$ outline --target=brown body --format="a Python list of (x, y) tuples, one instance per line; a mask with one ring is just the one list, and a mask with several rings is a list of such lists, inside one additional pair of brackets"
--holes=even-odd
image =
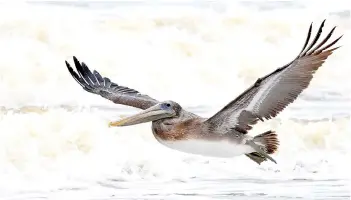
[(152, 122), (152, 131), (155, 137), (156, 137), (162, 140), (169, 140), (167, 141), (176, 140), (180, 140), (193, 139), (201, 137), (204, 137), (204, 132), (201, 125), (203, 120), (202, 120), (198, 118), (194, 118), (192, 119), (188, 119), (182, 122), (176, 123), (177, 124), (164, 123), (163, 120), (159, 120), (154, 122)]
[(181, 122), (176, 122), (172, 119), (166, 120), (160, 120), (152, 122), (152, 131), (155, 137), (159, 140), (169, 141), (186, 140), (202, 140), (219, 141), (223, 140), (228, 141), (239, 143), (244, 139), (243, 134), (234, 130), (230, 130), (226, 133), (219, 135), (220, 134), (211, 133), (211, 130), (203, 122), (208, 119), (197, 117), (193, 117), (193, 118), (185, 120)]

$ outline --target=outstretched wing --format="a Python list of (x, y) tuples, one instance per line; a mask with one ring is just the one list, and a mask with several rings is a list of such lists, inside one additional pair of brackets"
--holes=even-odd
[(111, 82), (109, 78), (103, 77), (95, 70), (92, 73), (84, 62), (80, 63), (76, 57), (73, 57), (74, 62), (76, 69), (78, 73), (77, 74), (66, 60), (65, 62), (67, 67), (70, 73), (75, 80), (81, 85), (83, 89), (91, 93), (100, 95), (105, 98), (117, 104), (121, 104), (138, 108), (142, 109), (146, 109), (158, 103), (158, 101), (146, 95), (141, 94), (137, 91), (133, 89), (123, 86), (121, 86), (113, 82)]
[(277, 69), (273, 72), (257, 80), (254, 84), (235, 99), (228, 104), (221, 110), (205, 122), (210, 129), (218, 133), (225, 133), (230, 129), (234, 129), (240, 132), (245, 133), (252, 128), (252, 125), (256, 124), (258, 120), (270, 119), (274, 117), (283, 110), (287, 106), (294, 101), (303, 90), (307, 88), (314, 74), (318, 69), (333, 52), (333, 51), (340, 47), (331, 48), (342, 36), (322, 47), (330, 38), (336, 27), (334, 27), (324, 39), (318, 45), (317, 42), (320, 37), (325, 21), (324, 19), (315, 37), (309, 45), (312, 28), (312, 23), (310, 26), (305, 44), (297, 57), (292, 61), (284, 66)]

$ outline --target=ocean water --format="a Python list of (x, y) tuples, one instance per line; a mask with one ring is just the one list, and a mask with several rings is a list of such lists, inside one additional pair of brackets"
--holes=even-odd
[[(0, 3), (0, 183), (0, 199), (8, 200), (31, 199), (70, 199), (74, 200), (119, 199), (305, 199), (350, 199), (351, 191), (350, 179), (351, 103), (351, 87), (348, 82), (351, 71), (351, 8), (348, 1), (225, 1), (165, 1), (54, 1), (48, 2), (16, 1)], [(187, 154), (169, 149), (156, 142), (151, 132), (150, 123), (120, 128), (108, 128), (108, 122), (139, 111), (137, 109), (115, 104), (99, 96), (87, 93), (75, 82), (66, 69), (64, 61), (72, 62), (73, 55), (116, 83), (133, 88), (160, 100), (174, 100), (187, 109), (208, 118), (238, 95), (258, 78), (287, 63), (296, 56), (303, 46), (309, 25), (313, 22), (315, 31), (323, 19), (327, 19), (324, 36), (333, 26), (337, 26), (334, 37), (345, 35), (338, 43), (341, 47), (324, 64), (316, 74), (309, 88), (302, 93), (299, 98), (275, 119), (256, 125), (250, 134), (254, 135), (270, 129), (275, 130), (279, 134), (280, 146), (274, 157), (278, 163), (265, 162), (260, 166), (243, 156), (229, 159), (218, 159)]]

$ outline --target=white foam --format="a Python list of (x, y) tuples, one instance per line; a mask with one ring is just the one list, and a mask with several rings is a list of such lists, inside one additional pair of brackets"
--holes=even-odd
[[(200, 104), (222, 106), (239, 94), (259, 77), (290, 61), (299, 51), (305, 39), (309, 24), (313, 21), (316, 28), (325, 17), (318, 14), (307, 19), (283, 15), (278, 18), (267, 13), (254, 13), (246, 9), (217, 13), (199, 9), (191, 9), (187, 12), (173, 16), (172, 8), (161, 16), (149, 16), (150, 12), (137, 14), (114, 11), (122, 17), (99, 18), (97, 14), (89, 10), (68, 8), (17, 6), (18, 7), (2, 6), (1, 11), (0, 29), (1, 55), (0, 65), (1, 73), (0, 88), (3, 94), (0, 100), (1, 105), (12, 106), (31, 104), (90, 104), (95, 103), (108, 105), (109, 102), (85, 93), (69, 74), (64, 64), (66, 58), (72, 63), (72, 55), (76, 56), (82, 61), (86, 62), (91, 69), (96, 69), (103, 75), (120, 84), (128, 86), (161, 100), (174, 99), (182, 104), (191, 106)], [(335, 37), (345, 33), (345, 37), (340, 42), (341, 47), (324, 65), (318, 72), (309, 90), (325, 87), (338, 93), (350, 93), (350, 86), (344, 83), (350, 71), (348, 54), (351, 46), (349, 23), (334, 17), (328, 19), (324, 29), (327, 30), (336, 25)]]
[(263, 178), (262, 170), (267, 177), (287, 178), (296, 177), (325, 178), (334, 177), (344, 177), (349, 168), (348, 158), (350, 135), (350, 120), (340, 120), (333, 122), (321, 122), (302, 124), (288, 120), (267, 122), (257, 125), (251, 134), (255, 135), (260, 132), (270, 129), (275, 130), (279, 134), (280, 145), (277, 153), (271, 156), (277, 160), (278, 164), (266, 162), (259, 166), (244, 156), (235, 157), (231, 159), (219, 159), (188, 154), (173, 150), (158, 143), (151, 133), (150, 124), (141, 125), (123, 128), (108, 128), (108, 120), (101, 117), (103, 113), (66, 111), (62, 109), (53, 109), (40, 114), (35, 112), (7, 114), (1, 116), (0, 127), (0, 181), (1, 188), (9, 191), (18, 189), (25, 190), (38, 189), (42, 190), (76, 184), (89, 184), (95, 181), (103, 180), (108, 177), (127, 181), (146, 179), (161, 180), (171, 178), (187, 179), (196, 176), (233, 178), (238, 175), (257, 176)]

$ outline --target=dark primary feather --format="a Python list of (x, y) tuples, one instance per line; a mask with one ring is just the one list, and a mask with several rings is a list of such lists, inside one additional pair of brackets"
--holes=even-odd
[(321, 35), (325, 21), (324, 20), (318, 30), (317, 34), (309, 45), (312, 29), (312, 23), (309, 29), (305, 43), (301, 51), (295, 59), (284, 66), (277, 69), (271, 73), (259, 79), (249, 88), (209, 119), (205, 122), (210, 129), (219, 133), (226, 133), (230, 128), (243, 133), (247, 133), (258, 120), (270, 119), (276, 116), (298, 97), (301, 92), (308, 87), (313, 77), (313, 75), (318, 69), (333, 52), (337, 47), (330, 49), (342, 36), (336, 39), (327, 45), (325, 45), (332, 35), (335, 29), (335, 26), (324, 39), (319, 43), (317, 43)]
[(95, 69), (92, 73), (84, 62), (80, 63), (76, 57), (73, 57), (74, 62), (76, 69), (78, 73), (77, 74), (66, 60), (65, 62), (67, 67), (69, 71), (72, 76), (83, 88), (85, 90), (91, 93), (100, 95), (105, 98), (112, 101), (117, 104), (121, 104), (138, 108), (142, 109), (146, 109), (158, 103), (158, 101), (146, 95), (141, 94), (137, 91), (133, 89), (123, 86), (121, 86), (115, 83), (110, 81), (110, 79), (106, 77), (102, 77)]

